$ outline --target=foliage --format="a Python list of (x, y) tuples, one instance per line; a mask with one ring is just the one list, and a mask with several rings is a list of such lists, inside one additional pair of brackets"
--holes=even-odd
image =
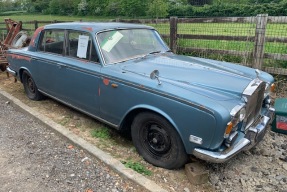
[(194, 16), (194, 11), (192, 6), (188, 5), (180, 5), (176, 6), (170, 6), (169, 9), (169, 16), (174, 16), (183, 17)]
[(100, 128), (94, 129), (91, 131), (91, 134), (92, 136), (97, 138), (106, 139), (110, 138), (110, 133), (108, 128), (104, 127)]
[(195, 6), (208, 4), (212, 4), (213, 0), (188, 0), (191, 5), (195, 5)]
[(150, 3), (148, 8), (147, 15), (151, 16), (153, 18), (166, 17), (168, 14), (168, 3), (164, 0), (156, 0), (152, 1), (152, 3)]
[(220, 17), (229, 16), (254, 16), (258, 14), (268, 14), (274, 16), (287, 15), (287, 0), (64, 0), (66, 1), (58, 0), (0, 0), (0, 12), (13, 11), (26, 11), (32, 13), (40, 13), (62, 15), (86, 15), (109, 16), (118, 17), (122, 16), (133, 17), (149, 17), (162, 18), (170, 16), (189, 17), (209, 17), (222, 16)]
[(147, 9), (147, 5), (146, 0), (140, 0), (142, 1), (136, 0), (122, 0), (121, 3), (121, 11), (122, 15), (128, 16), (131, 17), (144, 16), (145, 14), (145, 10)]
[(124, 167), (130, 168), (139, 173), (145, 175), (149, 176), (153, 173), (152, 172), (144, 167), (145, 166), (138, 162), (134, 162), (130, 160), (126, 162), (124, 161), (121, 162), (126, 166)]

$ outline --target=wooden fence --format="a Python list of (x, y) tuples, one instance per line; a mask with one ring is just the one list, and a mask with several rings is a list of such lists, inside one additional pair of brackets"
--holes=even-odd
[[(117, 20), (115, 21), (125, 22), (149, 24), (169, 23), (169, 34), (160, 34), (165, 38), (169, 38), (169, 45), (172, 51), (182, 54), (197, 53), (205, 53), (200, 55), (207, 56), (209, 54), (230, 55), (248, 58), (244, 60), (245, 62), (240, 64), (266, 71), (273, 74), (287, 75), (287, 71), (286, 67), (275, 66), (264, 66), (265, 59), (276, 61), (285, 62), (287, 66), (287, 45), (286, 48), (286, 54), (281, 51), (277, 53), (271, 53), (265, 52), (265, 47), (266, 43), (279, 43), (283, 44), (287, 43), (287, 25), (284, 26), (282, 30), (283, 34), (276, 34), (272, 36), (267, 36), (266, 32), (268, 24), (278, 24), (282, 25), (287, 24), (287, 17), (284, 16), (280, 17), (269, 16), (266, 14), (261, 14), (254, 17), (230, 17), (208, 18), (183, 18), (171, 17), (170, 19), (150, 20)], [(249, 23), (252, 29), (251, 35), (242, 36), (218, 35), (190, 34), (183, 34), (178, 32), (179, 25), (188, 24), (201, 23), (211, 23), (215, 24), (230, 23)], [(178, 41), (185, 41), (188, 40), (208, 40), (245, 42), (253, 43), (253, 48), (250, 50), (244, 51), (220, 49), (200, 48), (183, 46), (179, 45)]]
[[(283, 25), (287, 24), (287, 17), (273, 17), (266, 14), (261, 14), (254, 17), (230, 17), (208, 18), (182, 18), (172, 17), (169, 19), (143, 19), (123, 20), (121, 19), (109, 20), (113, 22), (119, 22), (138, 23), (151, 25), (160, 31), (162, 37), (166, 39), (172, 51), (182, 54), (197, 53), (204, 53), (208, 58), (208, 54), (229, 55), (233, 56), (249, 58), (244, 60), (241, 64), (255, 68), (261, 69), (268, 72), (275, 74), (287, 75), (287, 69), (283, 66), (271, 65), (264, 65), (264, 61), (269, 60), (285, 62), (287, 66), (287, 50), (276, 53), (265, 52), (265, 47), (266, 43), (279, 43), (283, 44), (287, 43), (287, 33), (287, 29), (283, 31), (286, 35), (282, 34), (267, 36), (266, 32), (268, 24), (278, 24)], [(250, 23), (251, 35), (235, 35), (233, 36), (229, 34), (225, 35), (219, 34), (215, 35), (211, 34), (206, 35), (204, 34), (186, 34), (179, 32), (179, 26), (183, 25), (194, 24), (197, 23), (216, 24), (229, 23)], [(187, 41), (208, 41), (206, 40), (215, 41), (213, 40), (228, 42), (230, 41), (235, 42), (242, 42), (251, 43), (252, 45), (251, 49), (242, 51), (236, 50), (229, 50), (217, 48), (183, 46), (178, 42)], [(52, 23), (58, 23), (63, 21), (58, 21), (35, 21), (23, 22), (23, 30), (33, 31), (39, 26)], [(163, 33), (161, 29), (161, 25), (164, 25), (166, 29)], [(4, 28), (0, 28), (0, 30), (7, 30)], [(0, 26), (4, 23), (0, 23)]]

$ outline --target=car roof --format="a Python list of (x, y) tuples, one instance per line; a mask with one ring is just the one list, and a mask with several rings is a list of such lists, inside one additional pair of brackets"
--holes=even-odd
[(123, 23), (113, 22), (69, 22), (65, 23), (61, 23), (51, 24), (45, 26), (44, 29), (66, 29), (77, 30), (91, 32), (97, 33), (96, 32), (114, 29), (118, 29), (135, 28), (154, 29), (153, 27), (148, 26), (140, 24)]

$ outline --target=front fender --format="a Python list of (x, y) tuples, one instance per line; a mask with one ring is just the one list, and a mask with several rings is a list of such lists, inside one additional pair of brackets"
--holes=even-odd
[[(187, 154), (191, 154), (195, 147), (200, 147), (209, 148), (210, 146), (216, 130), (216, 118), (209, 113), (202, 111), (197, 108), (192, 107), (184, 104), (175, 103), (179, 112), (180, 110), (181, 113), (176, 112), (177, 110), (165, 110), (168, 109), (176, 109), (176, 108), (169, 106), (165, 109), (145, 104), (141, 104), (134, 106), (128, 110), (122, 119), (121, 125), (123, 124), (123, 120), (132, 113), (136, 111), (141, 111), (146, 110), (154, 112), (166, 118), (175, 129), (179, 135), (185, 147)], [(201, 144), (195, 143), (190, 141), (190, 136), (194, 136), (197, 137), (202, 138), (203, 142)]]

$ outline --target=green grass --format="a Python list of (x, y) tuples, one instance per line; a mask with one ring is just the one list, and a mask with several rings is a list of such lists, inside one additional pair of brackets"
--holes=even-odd
[(153, 173), (151, 171), (145, 168), (145, 166), (138, 162), (135, 162), (130, 160), (128, 161), (122, 161), (122, 163), (126, 166), (124, 167), (130, 168), (139, 173), (145, 175), (149, 176)]
[(11, 15), (20, 14), (26, 14), (26, 11), (7, 11), (5, 12), (0, 12), (0, 16), (5, 16), (6, 17)]
[(94, 137), (104, 139), (109, 139), (110, 137), (110, 133), (108, 128), (104, 127), (98, 127), (100, 128), (93, 129), (91, 132), (92, 137)]

